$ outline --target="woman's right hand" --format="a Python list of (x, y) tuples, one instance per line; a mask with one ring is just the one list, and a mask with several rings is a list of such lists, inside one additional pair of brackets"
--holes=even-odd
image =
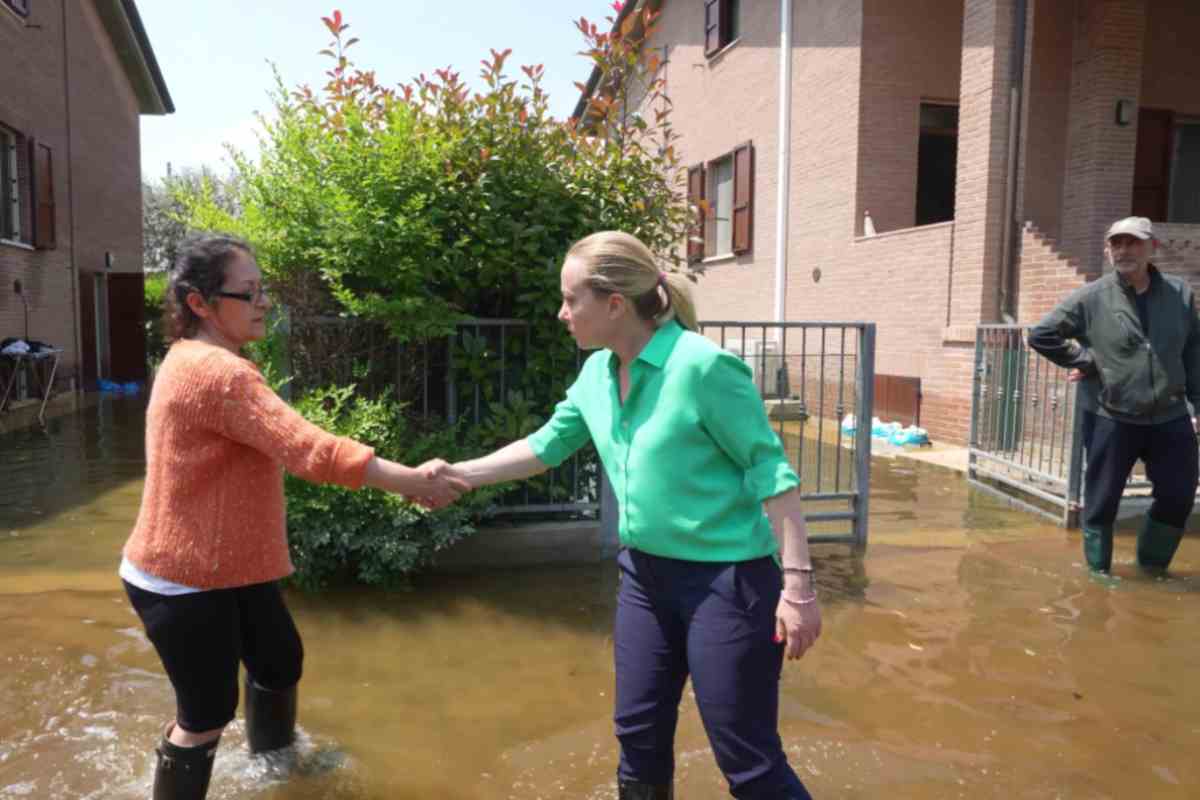
[(424, 507), (431, 509), (442, 508), (456, 501), (473, 488), (463, 477), (454, 472), (451, 466), (440, 459), (435, 459), (411, 470), (403, 494)]
[(428, 509), (438, 509), (453, 503), (472, 488), (467, 482), (457, 475), (438, 473), (423, 466), (414, 468), (376, 457), (368, 465), (365, 483), (372, 487), (399, 494)]

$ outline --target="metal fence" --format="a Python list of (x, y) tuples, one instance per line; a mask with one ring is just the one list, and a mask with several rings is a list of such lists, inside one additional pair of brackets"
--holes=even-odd
[[(747, 362), (774, 426), (800, 476), (813, 541), (866, 543), (869, 494), (870, 426), (873, 405), (875, 325), (867, 323), (755, 323), (740, 321), (701, 322), (701, 332)], [(288, 359), (295, 389), (301, 392), (323, 385), (353, 383), (373, 397), (385, 393), (406, 402), (416, 418), (435, 422), (466, 422), (487, 445), (514, 440), (528, 434), (542, 420), (547, 409), (534, 408), (527, 392), (530, 358), (544, 368), (546, 353), (535, 353), (531, 327), (521, 320), (474, 320), (460, 324), (453, 336), (399, 345), (382, 327), (330, 316), (288, 321)], [(592, 518), (608, 513), (614, 498), (605, 498), (604, 477), (591, 445), (564, 464), (537, 479), (520, 483), (500, 499), (500, 514)], [(581, 367), (586, 354), (572, 349), (558, 368), (552, 363), (539, 374), (555, 374), (555, 386), (537, 386), (539, 397), (561, 397)], [(852, 434), (845, 433), (840, 422), (849, 414), (866, 421)]]
[[(522, 321), (502, 319), (474, 320), (460, 324), (452, 336), (399, 344), (382, 325), (337, 317), (290, 318), (285, 325), (291, 390), (299, 394), (324, 385), (354, 385), (368, 397), (389, 396), (404, 402), (414, 420), (428, 422), (431, 429), (466, 422), (481, 448), (523, 437), (541, 422), (544, 409), (534, 408), (528, 383), (530, 358), (546, 359), (545, 353), (532, 353), (530, 325)], [(595, 519), (599, 514), (602, 479), (594, 449), (588, 446), (558, 468), (515, 485), (498, 499), (499, 515)], [(582, 364), (583, 353), (571, 350), (558, 370), (552, 361), (548, 370), (557, 376), (554, 385), (536, 387), (541, 396), (561, 397)]]
[[(849, 542), (861, 547), (867, 541), (870, 479), (871, 435), (870, 424), (873, 414), (875, 328), (873, 323), (806, 322), (786, 323), (755, 323), (740, 321), (707, 321), (700, 324), (701, 333), (742, 358), (750, 368), (773, 425), (801, 478), (801, 493), (807, 508), (811, 542)], [(850, 413), (859, 421), (853, 434), (847, 434), (840, 423)]]
[[(1027, 327), (1015, 325), (979, 325), (977, 329), (973, 377), (968, 476), (972, 484), (1029, 511), (1045, 516), (1067, 527), (1076, 527), (1081, 506), (1081, 489), (1085, 466), (1083, 450), (1083, 412), (1078, 385), (1067, 380), (1068, 370), (1054, 365), (1030, 350), (1026, 341)], [(1129, 481), (1126, 493), (1141, 493), (1150, 486), (1139, 467)]]

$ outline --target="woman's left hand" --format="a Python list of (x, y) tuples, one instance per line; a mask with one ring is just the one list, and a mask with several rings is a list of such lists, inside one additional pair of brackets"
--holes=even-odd
[(800, 603), (795, 599), (789, 600), (786, 592), (781, 596), (776, 613), (776, 641), (784, 643), (786, 658), (790, 660), (801, 658), (815, 643), (821, 632), (822, 627), (820, 610), (815, 594), (810, 602)]

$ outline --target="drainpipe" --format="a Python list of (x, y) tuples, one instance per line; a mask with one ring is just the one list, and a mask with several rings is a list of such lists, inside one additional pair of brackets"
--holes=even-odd
[(781, 32), (780, 37), (780, 89), (779, 104), (777, 222), (775, 265), (775, 321), (786, 322), (786, 294), (790, 191), (790, 125), (792, 98), (791, 85), (791, 44), (792, 0), (781, 0), (780, 5)]
[(1028, 0), (1014, 0), (1014, 35), (1013, 39), (1008, 144), (1008, 156), (1001, 282), (1001, 313), (1004, 323), (1016, 323), (1017, 309), (1016, 284), (1019, 250), (1017, 239), (1020, 229), (1015, 220), (1018, 188), (1018, 166), (1023, 106), (1023, 88), (1025, 65)]

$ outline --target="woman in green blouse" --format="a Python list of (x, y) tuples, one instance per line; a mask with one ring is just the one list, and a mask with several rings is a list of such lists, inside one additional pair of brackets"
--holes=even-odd
[(796, 475), (770, 425), (746, 364), (699, 334), (687, 279), (660, 272), (649, 249), (633, 235), (604, 231), (587, 237), (570, 248), (561, 272), (562, 306), (558, 315), (582, 349), (600, 349), (590, 357), (553, 416), (538, 432), (480, 459), (435, 468), (456, 474), (473, 487), (531, 477), (563, 462), (590, 439), (594, 442), (618, 498), (621, 582), (615, 623), (616, 733), (622, 747), (618, 779), (621, 800), (672, 798), (673, 741), (682, 689), (690, 674), (698, 707), (718, 763), (735, 797), (797, 800), (811, 797), (787, 762), (777, 730), (778, 690), (783, 658), (798, 659), (814, 644), (822, 629)]

